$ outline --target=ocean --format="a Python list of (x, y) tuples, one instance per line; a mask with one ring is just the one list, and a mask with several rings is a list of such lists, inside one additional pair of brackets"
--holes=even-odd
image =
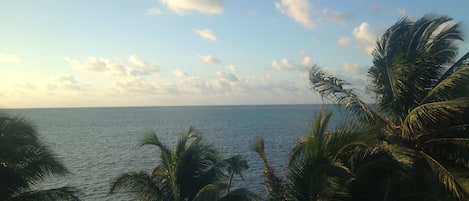
[(65, 186), (76, 187), (80, 192), (80, 198), (85, 201), (115, 201), (136, 200), (129, 194), (109, 194), (110, 182), (121, 173), (141, 170), (150, 172), (157, 162), (158, 154), (157, 147), (147, 146), (138, 146), (145, 132), (153, 130), (164, 143), (173, 146), (179, 136), (187, 131), (191, 126), (200, 131), (205, 142), (214, 146), (222, 153), (225, 158), (239, 154), (248, 161), (249, 169), (243, 172), (244, 181), (235, 176), (234, 187), (245, 187), (261, 195), (264, 194), (262, 168), (262, 162), (253, 149), (253, 145), (257, 137), (264, 137), (267, 157), (273, 168), (279, 175), (283, 175), (290, 150), (306, 133), (310, 127), (313, 117), (321, 108), (333, 111), (331, 127), (341, 122), (341, 114), (331, 105), (258, 105), (254, 106), (193, 106), (94, 108), (16, 109), (5, 109), (1, 111), (10, 115), (24, 117), (35, 125), (42, 139), (66, 166), (70, 172), (67, 176), (59, 178), (48, 178), (36, 188), (51, 188)]

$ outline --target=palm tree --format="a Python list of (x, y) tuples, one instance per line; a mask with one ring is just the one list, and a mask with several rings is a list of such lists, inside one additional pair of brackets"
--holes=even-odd
[(209, 145), (203, 144), (201, 137), (194, 129), (190, 128), (186, 134), (181, 136), (177, 143), (175, 148), (171, 149), (160, 141), (154, 132), (147, 133), (141, 145), (154, 145), (158, 147), (160, 151), (160, 155), (158, 164), (151, 174), (144, 172), (137, 172), (125, 173), (117, 177), (113, 182), (110, 192), (130, 192), (135, 194), (141, 201), (154, 200), (177, 201), (187, 200), (191, 201), (202, 200), (257, 200), (258, 196), (245, 189), (237, 189), (222, 195), (223, 190), (227, 187), (221, 182), (227, 177), (224, 171), (226, 164), (216, 149)]
[(0, 200), (10, 201), (39, 200), (79, 200), (76, 195), (77, 191), (73, 188), (65, 187), (53, 189), (39, 190), (34, 190), (33, 186), (40, 183), (45, 178), (49, 176), (62, 176), (69, 172), (65, 167), (40, 140), (36, 129), (27, 121), (21, 118), (4, 116), (0, 116)]
[[(386, 182), (388, 177), (384, 176), (398, 176), (400, 171), (397, 167), (397, 162), (385, 151), (371, 147), (375, 144), (376, 139), (371, 136), (367, 130), (353, 130), (349, 128), (343, 128), (327, 132), (327, 128), (333, 113), (321, 111), (314, 119), (312, 127), (307, 136), (302, 139), (291, 151), (287, 169), (287, 175), (283, 180), (274, 175), (266, 159), (265, 153), (263, 150), (263, 140), (259, 138), (256, 144), (256, 150), (264, 162), (265, 184), (267, 188), (267, 196), (269, 200), (296, 200), (301, 201), (324, 200), (346, 200), (351, 197), (363, 194), (357, 191), (375, 186), (378, 182)], [(365, 196), (361, 196), (362, 200), (380, 200), (382, 194), (368, 192)], [(370, 177), (375, 179), (370, 182), (366, 183)], [(377, 190), (384, 193), (387, 189)], [(382, 175), (381, 178), (376, 175)]]
[(242, 171), (244, 171), (248, 169), (249, 167), (246, 160), (241, 157), (240, 155), (235, 155), (237, 156), (234, 156), (225, 160), (227, 167), (227, 171), (229, 175), (228, 183), (227, 185), (226, 192), (227, 194), (230, 190), (232, 182), (232, 180), (234, 176), (234, 174), (238, 174), (241, 178), (243, 181), (244, 179), (244, 177), (242, 175)]
[(458, 50), (456, 42), (463, 39), (460, 24), (445, 16), (433, 16), (427, 15), (415, 21), (404, 18), (397, 22), (387, 30), (378, 42), (373, 54), (373, 65), (368, 72), (370, 79), (368, 90), (375, 96), (377, 109), (373, 109), (358, 97), (354, 90), (345, 88), (347, 84), (344, 80), (327, 74), (315, 65), (310, 72), (310, 81), (312, 88), (324, 97), (335, 101), (344, 107), (347, 115), (367, 126), (372, 127), (376, 136), (380, 141), (376, 146), (387, 150), (399, 161), (402, 167), (409, 170), (409, 175), (394, 187), (407, 190), (394, 198), (398, 200), (415, 200), (420, 199), (433, 200), (437, 199), (448, 200), (469, 200), (469, 79), (469, 52), (456, 61), (455, 60)]

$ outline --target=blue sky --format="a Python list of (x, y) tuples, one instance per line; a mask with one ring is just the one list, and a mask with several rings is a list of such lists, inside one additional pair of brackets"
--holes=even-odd
[[(321, 98), (309, 89), (308, 70), (315, 63), (330, 73), (343, 77), (359, 89), (363, 89), (367, 81), (366, 72), (372, 61), (371, 52), (378, 37), (393, 23), (404, 16), (416, 19), (426, 14), (448, 15), (463, 24), (464, 32), (469, 34), (469, 17), (465, 12), (469, 6), (469, 2), (460, 0), (449, 3), (433, 0), (420, 1), (326, 0), (293, 0), (257, 1), (239, 0), (194, 0), (74, 1), (52, 0), (41, 1), (5, 0), (0, 2), (0, 108), (45, 107), (143, 106), (196, 105), (277, 104), (321, 103)], [(460, 54), (469, 51), (468, 41), (460, 44)]]

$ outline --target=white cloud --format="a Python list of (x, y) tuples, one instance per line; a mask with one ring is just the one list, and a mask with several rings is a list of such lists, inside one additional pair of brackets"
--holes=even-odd
[(85, 63), (83, 63), (79, 60), (66, 57), (63, 59), (75, 68), (85, 71), (90, 72), (99, 72), (108, 73), (112, 75), (121, 76), (137, 76), (150, 75), (159, 72), (159, 68), (155, 65), (149, 63), (135, 55), (132, 55), (128, 57), (129, 64), (120, 63), (104, 58), (88, 57)]
[(144, 14), (147, 16), (159, 15), (162, 14), (161, 10), (158, 8), (151, 8), (147, 10)]
[(235, 65), (231, 64), (227, 66), (228, 70), (231, 72), (238, 72), (238, 69)]
[(20, 58), (16, 55), (12, 54), (6, 54), (0, 53), (0, 62), (11, 63), (18, 63), (20, 62)]
[(344, 37), (340, 37), (338, 40), (338, 42), (337, 42), (340, 47), (346, 47), (350, 45), (350, 38), (346, 36), (342, 36)]
[(297, 63), (293, 61), (286, 58), (283, 58), (279, 60), (273, 60), (271, 64), (272, 68), (273, 68), (279, 71), (285, 71), (283, 70), (292, 71), (305, 71), (309, 69), (313, 64), (312, 58), (310, 56), (303, 52), (302, 52), (299, 54), (303, 57), (302, 58), (301, 62)]
[(304, 27), (310, 29), (315, 27), (315, 23), (314, 21), (310, 19), (309, 14), (310, 16), (309, 10), (310, 12), (310, 4), (308, 0), (282, 0), (279, 2), (275, 2), (276, 7), (281, 13), (286, 15), (291, 18), (295, 21), (300, 24)]
[(174, 69), (176, 70), (173, 70), (173, 75), (179, 78), (184, 78), (189, 77), (189, 74), (178, 69)]
[(217, 38), (210, 29), (197, 29), (193, 31), (201, 37), (201, 38), (206, 39), (212, 41), (216, 41), (217, 39)]
[(180, 15), (189, 14), (194, 11), (206, 14), (218, 14), (222, 12), (224, 4), (224, 0), (160, 0), (160, 2), (172, 11)]
[(209, 55), (204, 56), (202, 55), (198, 55), (199, 58), (204, 62), (208, 64), (220, 64), (221, 62), (220, 60), (214, 57), (209, 54)]
[(367, 22), (362, 22), (358, 27), (354, 28), (354, 29), (352, 33), (355, 38), (359, 44), (360, 47), (363, 48), (366, 53), (371, 54), (375, 46), (376, 41), (377, 39), (377, 35), (370, 26)]

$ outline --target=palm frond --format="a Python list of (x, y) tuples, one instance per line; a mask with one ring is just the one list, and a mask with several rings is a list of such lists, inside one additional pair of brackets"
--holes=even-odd
[(361, 119), (371, 123), (375, 123), (379, 121), (383, 122), (384, 120), (377, 114), (364, 102), (354, 93), (352, 89), (346, 89), (343, 87), (349, 84), (342, 79), (329, 75), (322, 71), (319, 67), (315, 65), (311, 69), (309, 73), (309, 78), (312, 89), (319, 93), (322, 97), (330, 100), (337, 103), (337, 104), (345, 106), (345, 110), (350, 114)]
[(450, 161), (456, 164), (466, 166), (464, 167), (469, 168), (469, 138), (440, 138), (436, 139), (427, 140), (424, 144), (425, 150), (435, 156), (439, 156), (439, 158)]
[(469, 64), (469, 52), (468, 52), (464, 55), (449, 68), (445, 71), (445, 72), (440, 78), (437, 83), (437, 84), (441, 82), (447, 78), (448, 77), (455, 72), (459, 70), (459, 68), (460, 68)]
[(229, 192), (229, 193), (218, 199), (218, 201), (261, 201), (262, 199), (261, 197), (252, 192), (245, 188), (239, 188), (234, 190)]
[(424, 152), (421, 151), (420, 154), (423, 157), (430, 167), (432, 171), (437, 177), (440, 183), (441, 184), (454, 196), (459, 200), (465, 200), (469, 199), (469, 193), (460, 182), (444, 165), (440, 163), (432, 157)]
[(136, 194), (138, 198), (142, 201), (163, 200), (168, 197), (168, 192), (162, 191), (155, 179), (146, 173), (142, 171), (143, 172), (133, 172), (121, 174), (117, 178), (112, 181), (112, 185), (110, 189), (110, 193), (123, 192), (130, 192)]
[(266, 188), (266, 192), (267, 200), (272, 201), (276, 201), (285, 200), (284, 188), (283, 184), (283, 180), (276, 176), (273, 169), (270, 166), (267, 160), (264, 147), (264, 139), (262, 138), (257, 138), (255, 144), (254, 148), (255, 150), (262, 160), (264, 165), (263, 171), (264, 177), (264, 187)]
[(401, 135), (404, 139), (415, 139), (419, 137), (424, 134), (425, 130), (434, 129), (440, 127), (444, 127), (453, 124), (457, 123), (458, 118), (462, 117), (469, 108), (469, 97), (465, 97), (452, 100), (428, 103), (419, 106), (410, 111), (408, 115), (405, 119), (403, 123), (403, 127)]
[(197, 192), (197, 193), (192, 200), (193, 201), (202, 201), (211, 200), (215, 201), (218, 200), (220, 192), (224, 189), (224, 186), (222, 185), (213, 184), (209, 184), (207, 185), (206, 185)]
[(171, 166), (173, 165), (174, 159), (171, 153), (171, 150), (164, 144), (160, 141), (155, 132), (151, 131), (147, 132), (141, 142), (141, 146), (146, 145), (152, 145), (156, 146), (160, 149), (160, 153), (161, 161), (167, 170), (171, 170), (172, 169)]
[(446, 77), (446, 79), (442, 80), (434, 87), (432, 89), (422, 101), (422, 105), (424, 103), (439, 101), (448, 100), (464, 97), (469, 97), (469, 65), (466, 65), (459, 68), (454, 72)]
[(339, 163), (327, 159), (320, 156), (313, 158), (305, 158), (297, 162), (289, 169), (288, 176), (289, 180), (287, 189), (289, 197), (290, 196), (295, 200), (308, 200), (311, 198), (316, 198), (319, 200), (326, 200), (342, 198), (348, 194), (345, 185), (350, 179), (352, 175), (348, 168)]

